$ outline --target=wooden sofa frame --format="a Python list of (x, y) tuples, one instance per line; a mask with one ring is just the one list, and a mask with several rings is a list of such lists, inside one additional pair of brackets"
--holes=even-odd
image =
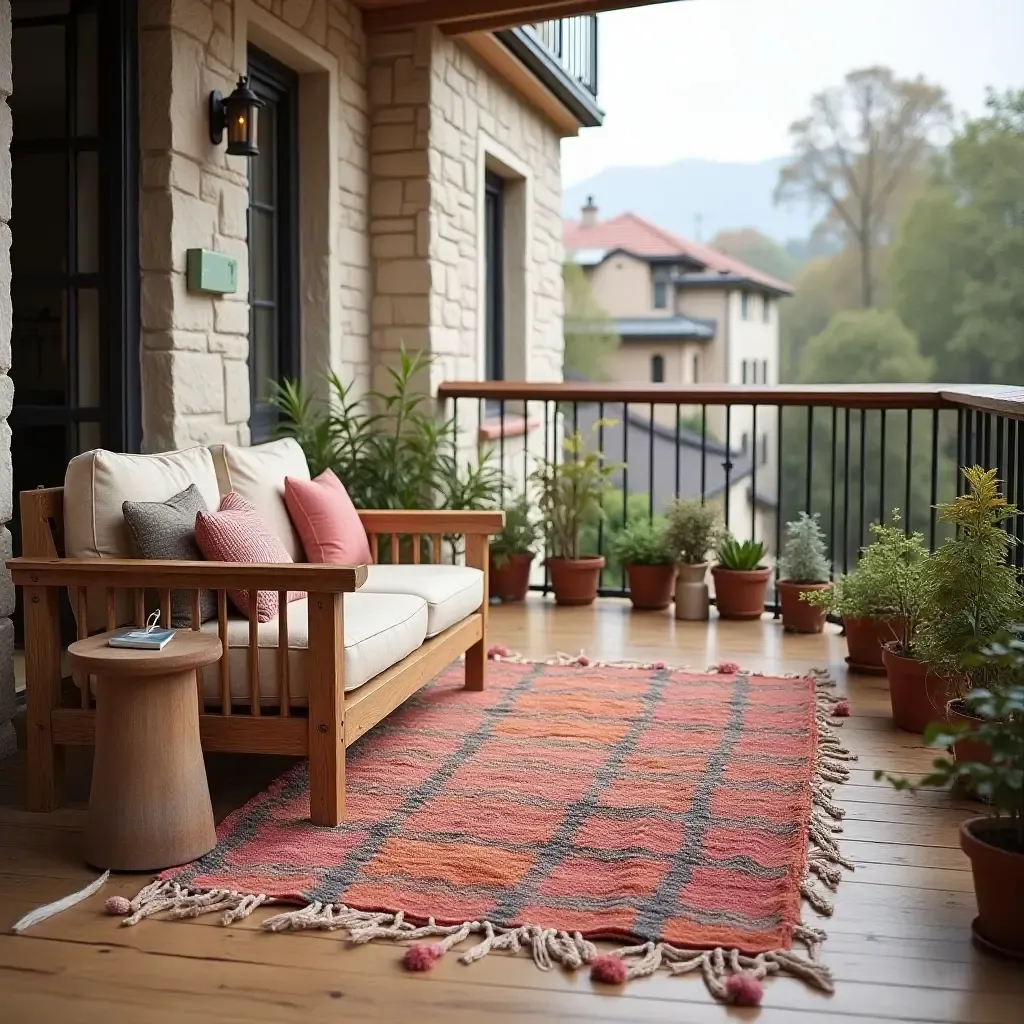
[[(30, 810), (48, 812), (58, 807), (64, 745), (93, 745), (95, 724), (89, 680), (80, 680), (79, 707), (62, 705), (60, 594), (65, 588), (76, 603), (79, 639), (86, 635), (86, 587), (105, 591), (107, 629), (117, 628), (118, 591), (131, 592), (136, 624), (145, 624), (145, 591), (158, 591), (164, 621), (170, 621), (170, 591), (193, 591), (193, 628), (199, 629), (199, 592), (217, 591), (219, 632), (224, 648), (220, 664), (220, 710), (210, 710), (204, 701), (201, 674), (196, 673), (201, 745), (205, 751), (294, 755), (309, 758), (311, 819), (316, 825), (337, 825), (345, 816), (345, 749), (461, 655), (465, 654), (465, 686), (472, 690), (483, 690), (486, 675), (489, 537), (503, 526), (503, 512), (445, 511), (365, 511), (360, 513), (376, 559), (383, 538), (389, 538), (393, 562), (404, 549), (417, 564), (426, 550), (439, 562), (445, 537), (465, 537), (465, 563), (484, 572), (484, 601), (477, 611), (421, 645), (416, 651), (347, 695), (344, 689), (344, 594), (357, 590), (367, 577), (367, 567), (318, 564), (260, 564), (119, 559), (71, 559), (63, 557), (63, 487), (21, 492), (22, 556), (7, 562), (15, 584), (24, 588), (26, 694), (27, 698), (27, 802)], [(275, 661), (279, 707), (270, 711), (261, 706), (255, 591), (270, 590), (281, 593), (280, 636), (287, 637), (287, 590), (308, 592), (307, 708), (296, 708), (291, 700), (287, 646), (278, 645)], [(249, 624), (249, 704), (233, 705), (229, 684), (227, 590), (253, 591)], [(399, 541), (411, 536), (411, 545)]]

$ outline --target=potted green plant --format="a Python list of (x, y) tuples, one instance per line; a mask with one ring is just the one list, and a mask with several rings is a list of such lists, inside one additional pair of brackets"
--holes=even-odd
[(711, 570), (714, 581), (717, 606), (720, 618), (742, 620), (759, 619), (764, 611), (766, 589), (771, 570), (764, 563), (767, 550), (764, 543), (752, 540), (741, 542), (728, 532), (719, 542), (717, 548), (717, 563)]
[(953, 720), (964, 720), (966, 711), (962, 697), (967, 690), (1000, 686), (1002, 669), (996, 661), (975, 657), (988, 639), (1021, 618), (1024, 599), (1015, 568), (1006, 559), (1014, 541), (1004, 527), (1018, 512), (1001, 494), (996, 470), (973, 466), (962, 470), (968, 489), (951, 503), (938, 506), (940, 518), (955, 527), (955, 535), (938, 549), (928, 562), (923, 575), (924, 598), (918, 643), (921, 659), (946, 682), (948, 700), (947, 713)]
[(673, 553), (678, 565), (678, 573), (675, 590), (675, 617), (680, 620), (698, 621), (709, 619), (710, 598), (706, 580), (709, 552), (714, 549), (721, 530), (720, 512), (716, 505), (705, 503), (698, 499), (678, 499), (667, 508), (666, 545)]
[(1024, 810), (1024, 658), (1020, 650), (998, 652), (990, 649), (987, 658), (993, 671), (1004, 671), (1009, 667), (1016, 682), (1000, 690), (973, 690), (963, 700), (971, 717), (968, 723), (933, 722), (925, 732), (925, 743), (940, 750), (968, 742), (991, 752), (989, 761), (945, 757), (935, 760), (932, 772), (914, 783), (876, 770), (875, 779), (886, 778), (898, 789), (914, 789), (954, 784), (972, 791), (987, 802), (992, 816), (970, 818), (961, 825), (960, 845), (970, 860), (979, 913), (971, 928), (981, 946), (1018, 958), (1024, 955)]
[(611, 479), (616, 467), (605, 462), (603, 453), (587, 449), (581, 434), (577, 431), (563, 442), (563, 459), (540, 457), (531, 478), (538, 490), (538, 504), (550, 553), (546, 559), (557, 604), (563, 605), (588, 605), (595, 600), (605, 559), (600, 555), (584, 555), (581, 549), (581, 535), (584, 527), (595, 525), (605, 517), (603, 501), (611, 486)]
[(779, 562), (779, 579), (777, 583), (780, 598), (783, 626), (788, 631), (804, 633), (821, 633), (828, 613), (826, 607), (819, 603), (807, 603), (806, 595), (830, 589), (832, 585), (829, 579), (832, 563), (827, 559), (825, 538), (818, 521), (818, 514), (809, 515), (801, 510), (797, 519), (786, 524), (786, 539)]
[(535, 554), (533, 550), (541, 535), (540, 525), (532, 517), (532, 507), (528, 495), (524, 493), (516, 499), (505, 504), (505, 524), (501, 532), (491, 538), (489, 578), (490, 596), (499, 598), (502, 602), (518, 602), (524, 599), (528, 590), (530, 573)]
[(665, 541), (666, 528), (664, 524), (643, 520), (633, 520), (616, 533), (609, 544), (610, 551), (624, 567), (628, 583), (630, 599), (634, 608), (642, 610), (663, 610), (671, 603), (676, 572), (675, 558)]

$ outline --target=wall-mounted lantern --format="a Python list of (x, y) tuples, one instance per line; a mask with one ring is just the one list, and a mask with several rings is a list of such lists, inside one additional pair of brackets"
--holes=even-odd
[(219, 91), (211, 92), (209, 100), (210, 138), (213, 145), (220, 145), (226, 130), (228, 140), (227, 151), (228, 155), (255, 156), (259, 155), (257, 135), (257, 112), (265, 103), (250, 89), (247, 76), (241, 76), (234, 90), (225, 100)]

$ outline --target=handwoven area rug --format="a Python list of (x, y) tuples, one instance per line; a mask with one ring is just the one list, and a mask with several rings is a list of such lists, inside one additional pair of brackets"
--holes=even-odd
[[(699, 674), (665, 667), (594, 665), (582, 657), (545, 663), (492, 661), (485, 692), (466, 691), (460, 665), (445, 672), (348, 750), (347, 821), (333, 830), (309, 824), (307, 765), (296, 766), (219, 826), (216, 850), (189, 866), (165, 872), (134, 899), (126, 925), (161, 912), (180, 918), (218, 911), (231, 924), (266, 902), (299, 904), (264, 922), (265, 929), (344, 929), (356, 944), (376, 939), (433, 940), (406, 951), (405, 966), (421, 970), (471, 934), (480, 940), (460, 957), (467, 964), (495, 950), (530, 953), (540, 967), (590, 968), (598, 979), (618, 982), (663, 968), (673, 973), (701, 972), (716, 997), (744, 1001), (744, 984), (782, 971), (831, 992), (831, 976), (817, 955), (825, 933), (801, 923), (802, 896), (825, 914), (832, 908), (819, 883), (835, 888), (844, 862), (834, 840), (841, 811), (832, 803), (830, 783), (845, 779), (847, 755), (828, 724), (836, 704), (821, 674), (793, 677), (751, 675), (726, 664)], [(593, 945), (598, 938), (621, 943), (610, 956)]]

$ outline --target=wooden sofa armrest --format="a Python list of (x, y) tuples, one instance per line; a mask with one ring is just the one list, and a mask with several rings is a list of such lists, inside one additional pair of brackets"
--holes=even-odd
[(62, 558), (47, 559), (21, 557), (8, 560), (6, 564), (16, 585), (50, 587), (98, 586), (112, 588), (297, 591), (316, 593), (342, 593), (356, 591), (366, 580), (368, 567), (304, 563), (285, 563), (281, 564), (97, 558)]
[(499, 532), (504, 525), (505, 515), (501, 510), (468, 511), (464, 510), (359, 510), (359, 516), (368, 534), (388, 534), (405, 535), (414, 534), (435, 535), (439, 534), (468, 536), (477, 535), (489, 536)]

